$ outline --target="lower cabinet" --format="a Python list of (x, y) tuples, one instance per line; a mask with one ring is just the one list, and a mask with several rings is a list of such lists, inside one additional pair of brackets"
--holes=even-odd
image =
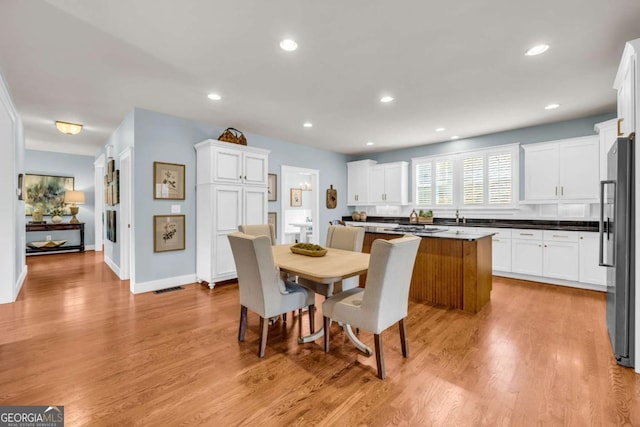
[(540, 240), (514, 238), (512, 241), (512, 272), (517, 273), (538, 276), (542, 276), (542, 266), (543, 254), (542, 241)]
[(572, 281), (578, 281), (579, 277), (579, 257), (578, 236), (578, 232), (569, 232), (550, 230), (543, 231), (543, 264), (542, 273), (544, 277), (554, 278)]
[(512, 272), (512, 243), (511, 239), (498, 237), (494, 236), (492, 239), (492, 267), (493, 271)]
[(599, 266), (599, 233), (593, 232), (581, 232), (579, 235), (579, 282), (600, 285), (604, 285), (606, 282), (606, 268)]

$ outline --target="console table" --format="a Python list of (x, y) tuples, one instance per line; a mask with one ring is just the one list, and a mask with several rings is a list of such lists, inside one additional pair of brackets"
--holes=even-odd
[(58, 223), (32, 224), (26, 223), (26, 232), (57, 231), (74, 230), (78, 230), (80, 234), (80, 245), (63, 245), (58, 247), (48, 248), (38, 248), (27, 246), (26, 251), (27, 254), (33, 253), (52, 252), (76, 250), (80, 252), (85, 252), (84, 235), (84, 223)]

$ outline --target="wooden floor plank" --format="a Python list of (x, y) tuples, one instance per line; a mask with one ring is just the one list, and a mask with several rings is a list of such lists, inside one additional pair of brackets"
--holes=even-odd
[[(297, 335), (308, 332), (308, 314), (289, 316), (288, 321), (270, 326), (265, 358), (258, 359), (259, 319), (249, 311), (245, 343), (237, 342), (239, 311), (237, 284), (211, 289), (195, 284), (170, 293), (130, 295), (128, 282), (119, 281), (104, 264), (99, 251), (80, 254), (58, 254), (28, 258), (29, 275), (17, 302), (0, 306), (0, 405), (65, 405), (67, 425), (488, 425), (640, 425), (640, 375), (614, 364), (605, 326), (605, 299), (602, 293), (495, 277), (490, 303), (476, 315), (411, 302), (406, 325), (411, 357), (403, 359), (397, 326), (383, 332), (387, 380), (377, 380), (375, 358), (358, 353), (335, 322), (332, 326), (330, 353), (323, 353), (322, 341), (298, 346)], [(373, 347), (373, 335), (363, 331), (360, 336), (365, 343)], [(321, 323), (322, 312), (316, 311), (316, 325)]]

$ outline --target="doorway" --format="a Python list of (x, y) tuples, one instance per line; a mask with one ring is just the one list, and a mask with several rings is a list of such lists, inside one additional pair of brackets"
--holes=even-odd
[(280, 233), (280, 243), (292, 243), (296, 241), (319, 243), (319, 193), (319, 171), (317, 170), (282, 165), (281, 170), (280, 192), (282, 196), (280, 222), (278, 226)]
[(118, 227), (120, 240), (120, 279), (125, 280), (130, 279), (130, 288), (133, 293), (134, 285), (134, 264), (133, 260), (134, 254), (132, 250), (133, 244), (133, 235), (131, 226), (133, 215), (133, 206), (132, 202), (133, 198), (132, 189), (132, 174), (133, 152), (131, 148), (127, 148), (119, 155), (120, 167), (120, 223)]

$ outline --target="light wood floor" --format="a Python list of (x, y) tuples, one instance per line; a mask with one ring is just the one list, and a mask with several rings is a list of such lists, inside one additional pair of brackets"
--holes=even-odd
[[(298, 346), (296, 342), (300, 327), (307, 332), (307, 315), (271, 326), (265, 359), (258, 359), (258, 317), (250, 311), (245, 343), (237, 343), (239, 310), (237, 284), (211, 290), (195, 284), (171, 293), (130, 295), (128, 282), (119, 282), (102, 261), (101, 252), (28, 257), (29, 275), (17, 303), (0, 305), (0, 403), (4, 405), (64, 405), (67, 425), (274, 425), (413, 425), (424, 426), (571, 425), (575, 426), (640, 425), (640, 376), (614, 363), (605, 327), (605, 299), (602, 293), (496, 278), (491, 301), (477, 316), (413, 303), (409, 307), (408, 332), (410, 358), (401, 357), (397, 327), (383, 333), (387, 380), (376, 379), (375, 359), (358, 353), (334, 323), (330, 354), (322, 352), (322, 341)], [(372, 335), (362, 332), (361, 339), (372, 346)]]

